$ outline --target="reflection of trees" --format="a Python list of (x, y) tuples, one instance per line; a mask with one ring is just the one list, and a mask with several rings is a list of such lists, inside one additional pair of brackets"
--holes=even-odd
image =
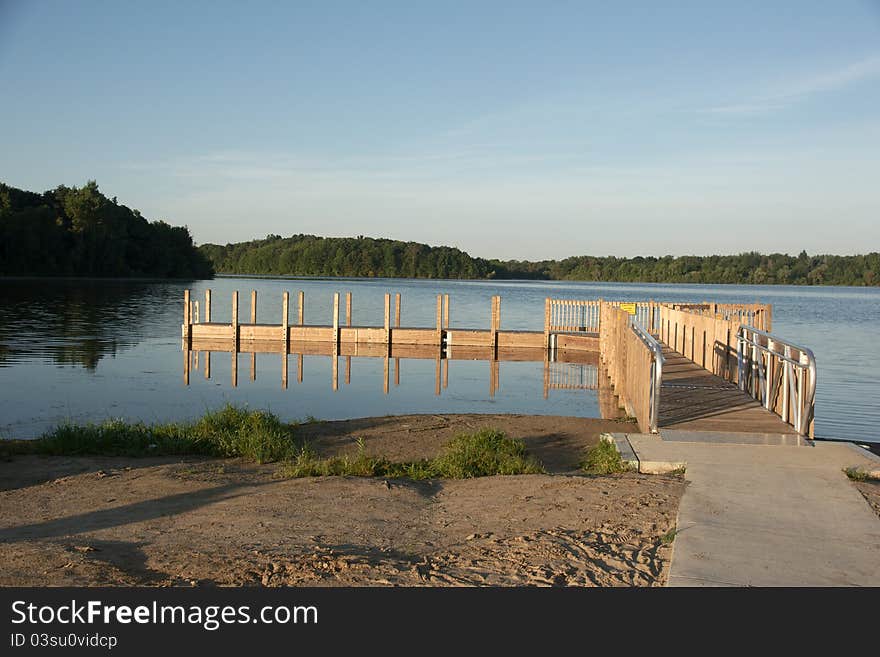
[(79, 366), (94, 371), (103, 357), (133, 347), (148, 335), (148, 326), (158, 321), (157, 315), (172, 308), (179, 309), (185, 282), (169, 283), (136, 281), (18, 279), (5, 281), (0, 288), (0, 366), (27, 359), (48, 358), (59, 364)]

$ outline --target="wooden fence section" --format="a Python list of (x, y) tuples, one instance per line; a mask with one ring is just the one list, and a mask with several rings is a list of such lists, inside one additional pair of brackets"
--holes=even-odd
[(727, 320), (718, 315), (700, 314), (684, 310), (675, 309), (672, 305), (665, 304), (660, 307), (659, 318), (659, 336), (661, 341), (674, 350), (710, 372), (732, 383), (737, 383), (737, 335), (741, 322), (736, 319)]
[(748, 325), (763, 331), (768, 332), (772, 330), (772, 304), (730, 304), (707, 302), (701, 303), (676, 303), (664, 304), (675, 310), (679, 310), (695, 314), (711, 316), (719, 316), (723, 319), (730, 321), (735, 320), (744, 325)]
[(635, 301), (631, 302), (621, 301), (561, 299), (547, 298), (545, 304), (545, 335), (565, 333), (591, 333), (596, 334), (600, 333), (601, 317), (600, 307), (604, 304), (614, 307), (625, 307), (629, 313), (634, 316), (637, 322), (653, 333), (655, 329), (658, 303), (653, 301)]
[(621, 403), (630, 415), (635, 417), (642, 432), (657, 432), (657, 412), (660, 390), (659, 381), (662, 364), (662, 357), (657, 350), (651, 348), (633, 326), (630, 313), (611, 304), (602, 303), (600, 307), (600, 329), (599, 340), (600, 358), (606, 369)]

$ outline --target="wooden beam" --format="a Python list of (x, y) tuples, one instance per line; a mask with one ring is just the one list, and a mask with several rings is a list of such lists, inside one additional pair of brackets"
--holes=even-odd
[(252, 289), (251, 300), (251, 318), (250, 320), (252, 324), (255, 324), (257, 320), (257, 291)]
[(298, 323), (301, 327), (304, 323), (304, 292), (299, 290), (298, 295)]
[(205, 303), (204, 314), (206, 323), (211, 323), (211, 290), (206, 288), (205, 295)]
[(401, 297), (400, 293), (395, 293), (395, 327), (398, 328), (400, 327), (401, 317)]
[(233, 354), (237, 354), (239, 349), (239, 337), (238, 314), (238, 304), (239, 296), (237, 290), (233, 292), (232, 299), (232, 315), (231, 322), (232, 326)]

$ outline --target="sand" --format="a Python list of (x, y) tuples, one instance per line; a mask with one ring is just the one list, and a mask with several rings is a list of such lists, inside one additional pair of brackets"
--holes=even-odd
[(348, 477), (284, 480), (276, 477), (277, 464), (257, 465), (234, 459), (177, 458), (173, 459), (14, 457), (0, 463), (0, 585), (153, 586), (561, 585), (648, 586), (664, 584), (672, 551), (664, 537), (673, 527), (684, 484), (682, 478), (629, 474), (594, 477), (578, 474), (577, 462), (602, 431), (627, 429), (614, 421), (532, 416), (420, 415), (320, 423), (302, 429), (324, 455), (353, 449), (356, 437), (364, 438), (368, 451), (397, 460), (431, 457), (443, 442), (459, 431), (491, 426), (523, 439), (551, 474), (417, 482)]

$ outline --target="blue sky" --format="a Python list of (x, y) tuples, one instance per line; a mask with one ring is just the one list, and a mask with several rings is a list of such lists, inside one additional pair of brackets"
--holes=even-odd
[(533, 259), (585, 254), (646, 255), (758, 251), (856, 253), (880, 249), (880, 0), (824, 2), (375, 2), (205, 3), (0, 1), (0, 181), (37, 191), (96, 179), (104, 192), (146, 215), (188, 225), (198, 242), (228, 242), (277, 234), (368, 235), (454, 245), (480, 256)]

